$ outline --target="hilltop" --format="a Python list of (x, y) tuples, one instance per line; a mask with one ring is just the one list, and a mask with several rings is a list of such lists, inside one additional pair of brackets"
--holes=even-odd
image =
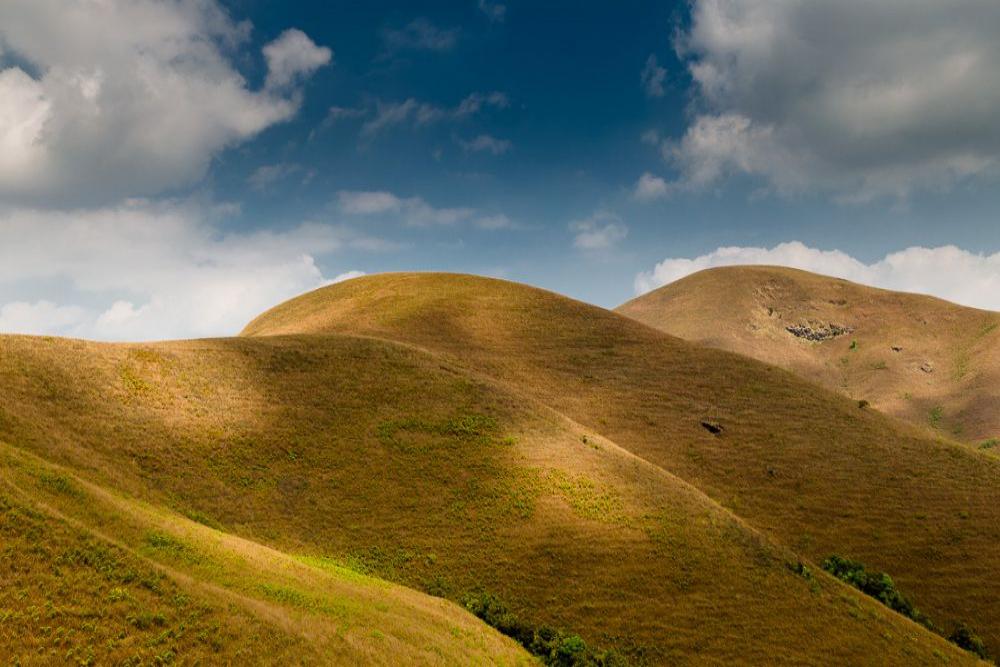
[[(991, 576), (1000, 540), (1000, 461), (946, 440), (935, 439), (782, 370), (745, 357), (689, 343), (619, 315), (548, 292), (498, 280), (450, 274), (391, 274), (357, 279), (311, 292), (273, 309), (247, 325), (244, 336), (355, 334), (405, 343), (464, 366), (539, 401), (644, 460), (684, 480), (753, 526), (817, 563), (834, 552), (857, 558), (891, 574), (941, 628), (963, 621), (975, 626), (992, 647), (1000, 646), (1000, 626), (994, 612), (1000, 584)], [(719, 425), (720, 433), (712, 434), (702, 422)]]
[(623, 304), (617, 312), (681, 338), (746, 355), (783, 368), (925, 429), (979, 445), (1000, 437), (1000, 314), (965, 307), (927, 296), (882, 290), (789, 268), (761, 266), (742, 266), (703, 270)]

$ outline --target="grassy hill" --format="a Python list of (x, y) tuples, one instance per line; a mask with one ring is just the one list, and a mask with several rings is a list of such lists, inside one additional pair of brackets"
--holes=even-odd
[[(41, 506), (46, 536), (80, 526), (79, 537), (127, 558), (125, 567), (168, 568), (175, 581), (204, 596), (216, 624), (237, 599), (245, 610), (227, 619), (229, 634), (217, 633), (223, 656), (238, 649), (310, 662), (402, 661), (453, 664), (518, 662), (525, 655), (451, 604), (369, 578), (374, 575), (459, 602), (495, 595), (529, 629), (560, 629), (565, 637), (580, 636), (595, 654), (614, 651), (633, 664), (747, 660), (776, 663), (867, 662), (872, 645), (898, 665), (970, 662), (968, 655), (810, 565), (804, 574), (797, 555), (745, 524), (696, 489), (541, 404), (446, 359), (400, 344), (342, 335), (325, 335), (125, 345), (24, 337), (0, 337), (0, 380), (6, 390), (0, 416), (7, 498), (27, 497), (14, 513)], [(73, 576), (79, 590), (33, 594), (37, 598), (80, 600), (96, 608), (103, 639), (122, 624), (104, 608), (111, 585)], [(211, 649), (181, 641), (204, 630), (200, 624), (166, 645), (192, 658)], [(166, 595), (156, 636), (179, 627), (182, 611), (164, 608), (174, 597)], [(33, 591), (41, 571), (19, 579), (19, 588)], [(29, 544), (23, 544), (12, 563), (33, 561)], [(128, 648), (153, 641), (138, 634)]]
[(191, 520), (172, 511), (106, 489), (16, 447), (0, 443), (0, 543), (4, 552), (0, 564), (0, 652), (14, 664), (298, 664), (458, 664), (528, 664), (532, 661), (524, 651), (456, 605), (319, 560), (295, 557)]
[[(620, 315), (525, 286), (470, 276), (432, 274), (398, 274), (362, 278), (318, 290), (278, 306), (249, 324), (243, 335), (255, 338), (284, 335), (363, 335), (418, 347), (550, 408), (579, 424), (589, 438), (598, 435), (697, 488), (739, 518), (817, 563), (833, 553), (855, 558), (890, 573), (934, 623), (945, 630), (962, 621), (977, 629), (995, 654), (1000, 646), (1000, 621), (994, 612), (1000, 586), (994, 575), (1000, 535), (1000, 461), (946, 440), (936, 439), (781, 370), (741, 356), (691, 344)], [(710, 433), (702, 422), (722, 427), (719, 434)]]
[[(617, 311), (675, 336), (749, 356), (784, 368), (917, 425), (978, 445), (1000, 437), (1000, 314), (959, 306), (933, 297), (882, 290), (789, 268), (749, 266), (712, 269), (697, 273), (623, 304)], [(832, 338), (811, 341), (802, 329), (792, 334), (788, 328), (808, 327)], [(830, 331), (831, 324), (851, 331)]]

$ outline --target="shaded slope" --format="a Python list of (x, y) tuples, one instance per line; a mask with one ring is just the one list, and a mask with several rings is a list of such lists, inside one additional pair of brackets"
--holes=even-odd
[(83, 476), (305, 558), (305, 562), (372, 573), (456, 599), (476, 590), (497, 594), (527, 623), (579, 633), (590, 645), (618, 650), (636, 663), (731, 661), (808, 664), (872, 662), (872, 645), (879, 648), (878, 663), (925, 664), (969, 661), (968, 655), (818, 571), (809, 579), (795, 573), (796, 556), (761, 536), (687, 484), (638, 459), (576, 425), (441, 358), (393, 344), (339, 336), (306, 336), (125, 346), (18, 337), (0, 337), (0, 379), (5, 389), (0, 428), (3, 438), (50, 460), (72, 465)]
[(167, 512), (106, 491), (8, 445), (0, 444), (0, 534), (3, 546), (2, 573), (4, 585), (0, 590), (0, 652), (21, 664), (51, 664), (55, 661), (89, 664), (251, 663), (276, 665), (349, 663), (396, 664), (400, 660), (419, 665), (469, 661), (526, 664), (529, 657), (458, 607), (405, 588), (343, 570), (316, 567), (245, 540), (241, 540)]
[[(1000, 645), (1000, 620), (995, 613), (1000, 584), (993, 574), (1000, 550), (1000, 463), (957, 445), (931, 440), (851, 401), (751, 359), (687, 343), (610, 312), (523, 285), (469, 276), (430, 274), (395, 274), (357, 279), (306, 294), (269, 311), (247, 326), (244, 335), (352, 332), (404, 341), (443, 353), (531, 395), (640, 456), (689, 481), (740, 516), (818, 561), (835, 552), (856, 558), (891, 573), (925, 613), (945, 629), (962, 620), (978, 629), (995, 653)], [(725, 431), (715, 437), (701, 426), (703, 420), (719, 421)]]
[[(881, 411), (974, 443), (1000, 437), (1000, 314), (964, 307), (931, 297), (882, 290), (789, 268), (748, 266), (720, 268), (699, 272), (623, 304), (616, 311), (678, 337), (750, 356), (782, 367), (859, 400), (865, 399)], [(830, 324), (854, 330), (825, 341), (812, 341), (789, 333), (788, 327), (829, 328)]]

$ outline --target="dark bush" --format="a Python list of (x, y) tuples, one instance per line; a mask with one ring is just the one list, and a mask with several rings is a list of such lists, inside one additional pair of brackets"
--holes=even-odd
[[(831, 554), (822, 564), (823, 569), (903, 615), (923, 625), (930, 630), (939, 634), (944, 634), (929, 619), (915, 608), (911, 601), (900, 593), (889, 575), (883, 572), (869, 571), (859, 562)], [(987, 659), (987, 652), (981, 639), (965, 624), (961, 622), (947, 638), (954, 644), (983, 658)]]
[(890, 576), (884, 572), (868, 571), (863, 564), (833, 554), (823, 562), (822, 568), (838, 578), (852, 585), (868, 595), (877, 599), (885, 605), (909, 618), (922, 622), (924, 618), (914, 607), (908, 599), (899, 592)]
[(584, 640), (577, 635), (568, 635), (561, 631), (546, 626), (534, 627), (521, 621), (494, 595), (488, 593), (466, 594), (463, 600), (463, 605), (476, 616), (502, 633), (516, 640), (530, 652), (540, 658), (545, 664), (560, 667), (623, 667), (628, 663), (614, 651), (599, 652), (587, 646)]
[(964, 623), (960, 623), (948, 637), (949, 641), (964, 649), (973, 653), (985, 660), (989, 657), (982, 640)]

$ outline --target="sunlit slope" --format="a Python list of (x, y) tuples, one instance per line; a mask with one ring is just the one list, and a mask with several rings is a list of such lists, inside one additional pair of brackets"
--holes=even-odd
[[(979, 630), (995, 654), (1000, 646), (1000, 618), (996, 613), (1000, 582), (994, 575), (1000, 552), (1000, 461), (958, 445), (930, 439), (852, 401), (752, 359), (684, 342), (620, 315), (521, 285), (471, 276), (429, 274), (395, 274), (356, 279), (296, 298), (266, 313), (247, 326), (244, 335), (351, 332), (403, 341), (447, 355), (533, 396), (638, 455), (693, 484), (742, 517), (817, 561), (833, 553), (854, 557), (889, 572), (941, 628), (964, 620)], [(700, 422), (717, 421), (725, 430), (714, 436)]]
[[(722, 662), (828, 664), (830, 659), (853, 664), (963, 664), (971, 658), (948, 643), (827, 576), (811, 563), (812, 576), (797, 574), (798, 556), (754, 531), (694, 488), (563, 417), (435, 355), (385, 342), (339, 336), (295, 336), (126, 346), (19, 337), (0, 337), (0, 382), (4, 388), (0, 425), (3, 441), (74, 470), (83, 478), (199, 521), (204, 540), (187, 524), (171, 534), (184, 545), (211, 543), (210, 535), (268, 545), (314, 569), (371, 573), (458, 601), (470, 593), (498, 595), (525, 624), (579, 634), (592, 648), (617, 651), (635, 664)], [(323, 609), (309, 583), (280, 581), (255, 590), (287, 604)], [(222, 561), (218, 576), (243, 587), (243, 572)], [(154, 538), (177, 564), (187, 552)], [(457, 623), (456, 646), (467, 646), (468, 637)], [(481, 652), (498, 650), (485, 636)], [(414, 621), (401, 616), (397, 631)]]
[(305, 562), (101, 488), (11, 446), (0, 443), (0, 579), (0, 653), (14, 664), (306, 664), (452, 664), (467, 663), (528, 664), (530, 658), (512, 643), (457, 606), (417, 592), (345, 570)]
[[(960, 306), (931, 297), (888, 291), (788, 268), (746, 266), (713, 269), (697, 273), (623, 304), (617, 311), (673, 335), (753, 357), (780, 366), (859, 400), (867, 400), (879, 410), (977, 445), (1000, 436), (1000, 314)], [(791, 334), (789, 327), (829, 328), (830, 324), (852, 330), (826, 340), (814, 341)]]

